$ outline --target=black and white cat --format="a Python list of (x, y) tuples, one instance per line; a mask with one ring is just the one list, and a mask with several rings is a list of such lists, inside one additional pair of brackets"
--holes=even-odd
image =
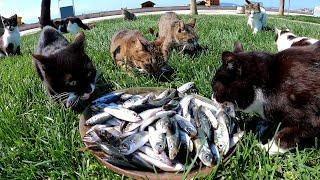
[(294, 46), (305, 46), (313, 44), (320, 40), (316, 39), (315, 39), (307, 37), (299, 37), (294, 34), (288, 29), (284, 30), (280, 30), (276, 28), (275, 31), (276, 35), (276, 39), (275, 39), (277, 46), (277, 48), (279, 52)]
[(20, 34), (17, 21), (17, 15), (14, 15), (9, 18), (6, 18), (1, 16), (1, 22), (3, 25), (4, 29), (4, 33), (0, 38), (0, 58), (5, 56), (12, 55), (19, 55), (21, 54), (20, 49)]
[(137, 19), (134, 13), (130, 12), (127, 8), (121, 8), (121, 10), (124, 20), (127, 20), (132, 21)]
[(90, 59), (85, 52), (84, 48), (85, 36), (83, 32), (78, 33), (73, 43), (71, 43), (57, 30), (53, 27), (49, 26), (53, 24), (50, 17), (50, 8), (51, 0), (42, 0), (42, 10), (40, 20), (42, 27), (44, 27), (40, 35), (38, 45), (33, 57), (34, 64), (38, 74), (41, 79), (49, 94), (55, 100), (63, 102), (68, 107), (73, 107), (78, 103), (80, 99), (88, 100), (95, 89), (96, 75), (96, 70)]
[(246, 0), (250, 12), (248, 18), (247, 24), (249, 25), (252, 30), (253, 28), (253, 34), (255, 34), (259, 31), (266, 27), (266, 22), (267, 16), (265, 8), (261, 7), (259, 3), (256, 3), (254, 4), (247, 0)]
[(81, 28), (85, 30), (90, 30), (90, 27), (88, 25), (84, 24), (80, 18), (76, 17), (69, 17), (59, 21), (55, 21), (54, 23), (59, 31), (63, 33), (69, 33), (76, 34), (80, 31), (80, 27)]

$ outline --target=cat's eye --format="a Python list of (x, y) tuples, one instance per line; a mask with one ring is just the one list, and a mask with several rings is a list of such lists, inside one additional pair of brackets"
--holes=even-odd
[(72, 81), (68, 83), (70, 86), (74, 86), (78, 84), (77, 83), (76, 81)]
[(179, 28), (178, 33), (181, 33), (182, 32), (181, 28)]

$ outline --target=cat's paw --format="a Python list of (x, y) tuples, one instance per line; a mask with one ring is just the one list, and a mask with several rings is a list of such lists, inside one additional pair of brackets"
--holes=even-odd
[(290, 150), (288, 149), (284, 149), (278, 146), (276, 142), (273, 140), (269, 141), (267, 144), (263, 144), (259, 143), (258, 146), (262, 149), (268, 152), (270, 154), (268, 155), (273, 155), (282, 154)]

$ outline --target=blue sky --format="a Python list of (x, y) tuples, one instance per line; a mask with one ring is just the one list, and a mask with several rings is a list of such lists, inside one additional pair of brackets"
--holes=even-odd
[[(41, 0), (0, 0), (0, 11), (1, 15), (6, 16), (10, 16), (16, 13), (20, 16), (22, 16), (24, 22), (29, 23), (36, 22), (37, 18), (40, 14), (40, 10)], [(140, 7), (140, 3), (144, 2), (146, 0), (75, 0), (75, 8), (76, 14), (83, 14), (87, 13), (104, 11), (120, 9), (121, 7), (136, 8)], [(291, 9), (304, 8), (312, 8), (316, 5), (320, 5), (320, 0), (291, 0)], [(191, 0), (153, 0), (156, 4), (156, 6), (164, 6), (183, 5), (187, 5)], [(53, 18), (59, 17), (58, 0), (52, 0), (51, 7), (51, 14)], [(267, 7), (279, 7), (279, 0), (259, 0)], [(245, 0), (220, 0), (221, 3), (226, 3), (243, 4)], [(68, 4), (72, 0), (62, 0), (61, 2)], [(289, 4), (289, 0), (287, 0), (287, 5)]]

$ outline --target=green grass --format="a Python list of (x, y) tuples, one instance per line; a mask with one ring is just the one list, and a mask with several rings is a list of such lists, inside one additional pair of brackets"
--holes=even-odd
[[(40, 80), (37, 76), (32, 64), (31, 55), (37, 44), (38, 34), (21, 38), (23, 55), (18, 57), (10, 57), (0, 61), (0, 179), (7, 179), (15, 178), (20, 179), (105, 179), (121, 179), (122, 175), (117, 175), (105, 168), (88, 152), (78, 151), (84, 146), (81, 141), (78, 129), (78, 114), (51, 101), (46, 94)], [(195, 81), (201, 95), (210, 97), (211, 91), (210, 82), (216, 69), (220, 64), (221, 53), (226, 50), (232, 50), (234, 41), (240, 40), (244, 45), (245, 49), (251, 51), (256, 50), (261, 51), (276, 52), (273, 31), (262, 32), (254, 36), (246, 26), (246, 18), (242, 16), (198, 16), (197, 31), (199, 35), (201, 44), (209, 47), (209, 51), (193, 59), (174, 52), (170, 58), (170, 63), (176, 70), (176, 78), (171, 82), (163, 83), (151, 78), (130, 76), (125, 72), (119, 69), (114, 65), (109, 52), (110, 39), (115, 32), (123, 28), (137, 29), (146, 34), (149, 27), (156, 27), (159, 16), (150, 16), (146, 17), (139, 17), (137, 21), (131, 22), (125, 22), (119, 19), (105, 21), (97, 24), (96, 29), (86, 32), (87, 42), (86, 50), (96, 66), (103, 74), (104, 79), (112, 86), (114, 90), (131, 87), (161, 86), (165, 87), (178, 86), (189, 81)], [(222, 164), (207, 178), (248, 179), (276, 179), (280, 178), (291, 179), (316, 179), (320, 174), (320, 151), (315, 149), (307, 149), (278, 156), (270, 157), (256, 146), (258, 142), (257, 138), (248, 132), (240, 143), (237, 151), (226, 164)], [(320, 38), (320, 28), (315, 25), (301, 24), (280, 19), (271, 19), (267, 22), (269, 26), (287, 27), (293, 29), (296, 34)], [(145, 35), (151, 40), (151, 35)], [(69, 40), (74, 38), (68, 35)], [(187, 21), (187, 16), (182, 17)]]
[(286, 16), (275, 16), (277, 17), (286, 19), (290, 20), (294, 20), (298, 21), (307, 22), (320, 24), (320, 18), (318, 17), (299, 15), (301, 16), (284, 15)]

